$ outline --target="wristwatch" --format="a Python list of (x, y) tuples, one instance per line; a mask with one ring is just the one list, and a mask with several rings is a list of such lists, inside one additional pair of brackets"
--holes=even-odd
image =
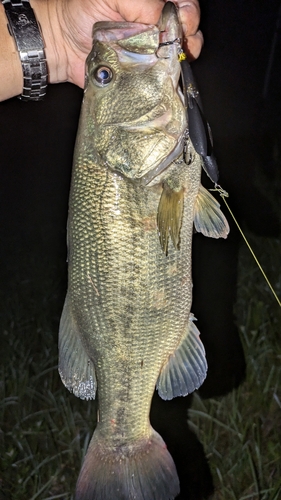
[(23, 71), (23, 91), (19, 99), (27, 101), (33, 100), (37, 101), (43, 99), (46, 93), (48, 73), (43, 41), (39, 25), (35, 17), (34, 12), (30, 5), (29, 0), (2, 0), (8, 21), (8, 28), (10, 35), (14, 37), (21, 62)]

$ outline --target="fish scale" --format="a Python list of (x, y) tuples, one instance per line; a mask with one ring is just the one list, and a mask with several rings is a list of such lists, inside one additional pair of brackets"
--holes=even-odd
[[(111, 217), (110, 211), (116, 200), (115, 174), (106, 172), (93, 164), (90, 160), (92, 183), (87, 182), (88, 189), (93, 193), (97, 182), (102, 183), (102, 176), (106, 177), (104, 203), (101, 195), (97, 197), (98, 202), (91, 209), (91, 198), (87, 196), (83, 183), (77, 182), (83, 191), (71, 194), (75, 209), (75, 215), (70, 212), (78, 248), (73, 266), (72, 274), (74, 282), (70, 281), (69, 290), (75, 289), (73, 299), (80, 311), (85, 309), (84, 303), (89, 311), (89, 318), (84, 313), (80, 324), (83, 331), (88, 331), (88, 324), (95, 324), (95, 337), (93, 343), (94, 351), (103, 350), (103, 364), (108, 372), (99, 374), (97, 366), (97, 379), (103, 380), (107, 395), (112, 390), (112, 400), (116, 401), (117, 373), (113, 371), (113, 380), (107, 380), (109, 370), (107, 363), (112, 361), (112, 347), (119, 352), (129, 352), (127, 356), (131, 360), (139, 353), (138, 359), (144, 359), (144, 367), (136, 371), (136, 365), (141, 364), (138, 360), (132, 368), (131, 380), (134, 376), (138, 381), (139, 391), (134, 391), (133, 407), (142, 396), (148, 400), (145, 415), (138, 414), (139, 421), (147, 421), (150, 402), (159, 370), (167, 356), (166, 351), (173, 352), (182, 337), (183, 325), (179, 328), (179, 321), (182, 325), (187, 322), (191, 298), (188, 287), (182, 287), (181, 297), (179, 293), (179, 284), (182, 280), (181, 267), (173, 278), (167, 280), (168, 265), (179, 261), (186, 273), (190, 273), (190, 248), (183, 237), (181, 253), (172, 248), (167, 259), (164, 255), (159, 244), (157, 231), (145, 231), (138, 223), (138, 219), (147, 217), (152, 210), (156, 213), (159, 197), (145, 188), (139, 188), (138, 214), (136, 224), (132, 215), (134, 205), (130, 203), (130, 196), (136, 197), (136, 191), (132, 183), (127, 183), (122, 179), (118, 187), (121, 202), (119, 206), (120, 216)], [(155, 306), (155, 294), (166, 292), (168, 302), (174, 303), (163, 311)], [(83, 240), (85, 225), (91, 228), (91, 241), (95, 241), (96, 248), (91, 250), (96, 256), (90, 260), (87, 239)], [(89, 285), (87, 273), (83, 276), (84, 282), (81, 286), (81, 262), (87, 262), (86, 267), (95, 285), (96, 291)], [(126, 328), (127, 303), (131, 307), (133, 322)], [(149, 392), (141, 388), (141, 374), (146, 386), (149, 377), (152, 381)], [(107, 351), (101, 331), (107, 331), (107, 339), (109, 360), (106, 359)], [(166, 352), (159, 354), (159, 338), (165, 346)], [(137, 415), (126, 406), (131, 419), (135, 420)], [(134, 256), (136, 266), (127, 266)], [(100, 405), (100, 419), (103, 419), (103, 406)], [(192, 219), (185, 217), (184, 222), (190, 225)], [(148, 258), (152, 254), (153, 259), (143, 260), (144, 252)], [(147, 366), (153, 377), (144, 370)], [(83, 175), (90, 170), (87, 165)], [(84, 292), (80, 300), (81, 287)], [(183, 234), (190, 232), (183, 228)], [(110, 409), (110, 404), (106, 403), (105, 407)], [(138, 285), (142, 276), (142, 286)], [(76, 203), (76, 196), (81, 199)], [(80, 288), (75, 284), (80, 281)], [(185, 311), (184, 316), (179, 308)], [(99, 347), (99, 337), (102, 343)], [(86, 220), (87, 213), (90, 220)], [(101, 232), (98, 223), (102, 228)]]
[[(146, 231), (135, 221), (131, 214), (132, 207), (127, 191), (136, 198), (136, 191), (131, 183), (127, 184), (123, 181), (118, 185), (119, 195), (122, 202), (119, 206), (120, 216), (111, 217), (110, 211), (116, 200), (116, 189), (114, 183), (115, 173), (106, 173), (107, 181), (104, 185), (103, 193), (107, 193), (103, 204), (102, 195), (96, 195), (97, 201), (94, 212), (83, 183), (76, 182), (81, 187), (77, 194), (81, 202), (76, 202), (74, 193), (72, 197), (75, 213), (72, 218), (78, 247), (72, 273), (74, 290), (79, 289), (79, 296), (72, 298), (80, 310), (88, 309), (89, 318), (84, 313), (80, 323), (83, 331), (88, 331), (88, 323), (94, 325), (95, 333), (92, 347), (97, 356), (102, 349), (102, 364), (96, 366), (97, 380), (103, 381), (99, 394), (99, 417), (101, 423), (114, 419), (117, 425), (126, 427), (123, 414), (121, 422), (118, 422), (118, 407), (124, 403), (118, 395), (118, 387), (124, 384), (124, 367), (120, 366), (120, 381), (115, 369), (111, 372), (109, 366), (112, 362), (112, 348), (117, 353), (126, 352), (129, 360), (137, 358), (128, 376), (131, 382), (135, 382), (136, 390), (131, 390), (133, 397), (126, 404), (126, 411), (129, 419), (128, 428), (134, 427), (136, 437), (141, 433), (137, 425), (143, 428), (143, 422), (147, 423), (151, 399), (158, 373), (167, 356), (167, 352), (173, 352), (182, 338), (184, 326), (187, 322), (191, 299), (191, 294), (188, 286), (181, 286), (183, 268), (185, 273), (190, 275), (190, 244), (183, 235), (180, 252), (172, 248), (167, 259), (163, 254), (159, 244), (157, 231)], [(139, 188), (138, 218), (147, 218), (152, 211), (156, 212), (160, 196), (148, 192), (144, 197), (145, 188)], [(85, 184), (92, 193), (95, 191), (95, 183), (102, 183), (103, 170), (94, 167), (91, 159), (88, 166), (97, 173), (91, 174), (92, 186), (89, 181)], [(167, 294), (168, 308), (163, 311), (155, 306), (155, 294), (163, 291)], [(85, 225), (90, 228), (91, 240), (96, 242), (90, 259), (87, 242), (89, 238), (83, 239), (85, 232)], [(190, 234), (193, 216), (186, 214), (182, 235)], [(81, 280), (81, 262), (86, 262), (86, 269), (83, 294), (80, 300)], [(180, 263), (177, 275), (167, 279), (168, 266)], [(126, 327), (127, 303), (132, 309), (133, 324)], [(129, 267), (124, 274), (124, 269), (133, 256), (137, 265)], [(96, 292), (88, 283), (88, 272), (95, 284)], [(104, 344), (103, 330), (107, 333), (108, 352)], [(85, 173), (90, 171), (84, 157)], [(143, 261), (143, 255), (154, 257)], [(108, 433), (111, 428), (109, 423), (109, 430), (106, 426), (103, 432)], [(139, 286), (140, 274), (142, 278), (142, 286)], [(117, 406), (116, 415), (112, 407)], [(141, 359), (145, 362), (140, 369)], [(68, 287), (72, 290), (72, 280)], [(190, 208), (187, 204), (186, 210), (190, 212)], [(80, 288), (75, 284), (80, 281)], [(161, 352), (162, 345), (166, 350)], [(105, 387), (105, 397), (102, 396)], [(109, 186), (109, 179), (113, 180)], [(98, 225), (102, 225), (102, 232)], [(101, 304), (98, 309), (96, 303)], [(127, 289), (128, 294), (123, 293)]]
[(156, 56), (165, 25), (165, 36), (169, 41), (169, 33), (173, 40), (180, 27), (174, 7), (168, 2), (164, 8), (161, 28), (135, 23), (97, 23), (93, 30), (94, 46), (87, 59), (86, 85), (75, 150), (68, 219), (69, 277), (67, 294), (60, 324), (59, 341), (59, 372), (66, 387), (81, 399), (94, 399), (98, 393), (98, 423), (83, 463), (76, 487), (75, 500), (172, 500), (179, 493), (179, 483), (175, 466), (163, 440), (150, 425), (149, 414), (155, 385), (160, 396), (165, 399), (188, 394), (200, 386), (206, 375), (207, 367), (204, 348), (190, 311), (192, 298), (191, 251), (193, 228), (209, 236), (226, 238), (228, 226), (217, 202), (200, 184), (202, 159), (188, 142), (187, 147), (191, 161), (186, 164), (183, 146), (187, 140), (187, 122), (183, 96), (179, 86), (180, 67), (177, 44), (168, 45), (169, 57), (162, 59)]

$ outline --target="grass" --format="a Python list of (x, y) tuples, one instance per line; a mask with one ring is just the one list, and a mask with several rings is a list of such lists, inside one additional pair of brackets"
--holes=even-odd
[[(3, 357), (2, 366), (0, 408), (0, 493), (0, 500), (70, 499), (81, 463), (95, 424), (95, 404), (80, 401), (65, 390), (61, 383), (57, 370), (57, 332), (60, 306), (54, 314), (55, 319), (49, 314), (52, 304), (59, 300), (61, 307), (61, 287), (51, 279), (46, 278), (44, 296), (31, 298), (29, 292), (26, 297), (21, 293), (19, 297), (16, 292), (12, 293), (12, 303), (8, 304), (3, 316), (6, 324), (2, 333), (2, 351)], [(22, 291), (26, 282), (19, 282), (15, 288)], [(43, 310), (37, 311), (38, 304), (43, 305)]]
[[(211, 467), (216, 487), (215, 500), (277, 500), (281, 498), (281, 347), (280, 338), (281, 310), (265, 283), (248, 250), (244, 245), (240, 253), (238, 293), (236, 308), (237, 319), (247, 359), (247, 379), (238, 389), (225, 397), (203, 401), (196, 395), (192, 409), (189, 412), (191, 428), (196, 432), (203, 445)], [(281, 276), (280, 267), (281, 241), (250, 237), (250, 242), (255, 249), (276, 291), (280, 298)]]
[[(56, 269), (45, 274), (40, 281), (45, 286), (37, 289), (34, 283), (19, 277), (10, 294), (1, 297), (2, 353), (0, 388), (0, 500), (36, 500), (71, 499), (80, 466), (95, 424), (95, 405), (78, 400), (62, 386), (57, 371), (57, 331), (62, 299), (62, 284), (55, 279)], [(189, 412), (191, 428), (195, 430), (204, 446), (215, 481), (216, 489), (214, 500), (277, 500), (281, 498), (281, 352), (280, 335), (281, 311), (267, 287), (248, 250), (243, 245), (240, 256), (238, 292), (236, 312), (247, 359), (248, 372), (246, 380), (240, 388), (223, 398), (201, 400), (197, 395)], [(249, 237), (280, 298), (281, 292), (280, 264), (281, 244), (279, 240)]]

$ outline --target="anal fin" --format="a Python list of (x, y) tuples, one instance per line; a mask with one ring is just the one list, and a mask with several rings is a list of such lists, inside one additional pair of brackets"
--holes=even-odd
[(197, 232), (200, 232), (204, 235), (208, 237), (219, 238), (226, 238), (229, 232), (229, 226), (227, 221), (224, 215), (220, 209), (220, 205), (216, 199), (201, 185), (197, 197), (195, 204), (194, 219), (194, 225)]
[(185, 396), (191, 393), (200, 387), (206, 377), (207, 369), (207, 363), (205, 355), (205, 350), (201, 340), (199, 331), (194, 323), (194, 316), (191, 314), (189, 318), (187, 332), (181, 343), (174, 353), (170, 357), (160, 373), (156, 387), (159, 395), (162, 399), (167, 400), (180, 396)]
[(68, 295), (67, 294), (60, 322), (59, 335), (59, 371), (62, 381), (69, 391), (74, 393), (74, 395), (82, 399), (95, 399), (96, 389), (96, 379), (94, 365), (83, 347), (79, 334), (78, 328), (72, 314)]

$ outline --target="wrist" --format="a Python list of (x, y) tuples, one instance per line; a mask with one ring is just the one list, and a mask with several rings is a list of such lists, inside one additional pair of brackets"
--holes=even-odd
[[(47, 61), (49, 77), (48, 82), (53, 83), (67, 81), (67, 61), (66, 52), (63, 45), (60, 41), (62, 40), (57, 10), (56, 9), (56, 3), (60, 6), (61, 2), (56, 0), (49, 0), (45, 1), (35, 0), (31, 0), (30, 3), (36, 18), (41, 27), (43, 42)], [(0, 84), (0, 101), (22, 94), (24, 80), (22, 64), (14, 36), (11, 36), (8, 29), (8, 21), (4, 7), (0, 1), (0, 75), (2, 76)]]
[(7, 18), (5, 13), (4, 6), (0, 2), (0, 47), (5, 47), (5, 50), (1, 50), (0, 59), (0, 76), (5, 77), (5, 81), (0, 84), (0, 101), (10, 98), (21, 93), (23, 88), (23, 77), (21, 63), (17, 49), (13, 38), (9, 33), (7, 26)]
[(30, 0), (30, 3), (34, 11), (41, 28), (44, 44), (49, 76), (48, 79), (49, 83), (59, 83), (67, 80), (67, 58), (61, 35), (61, 28), (59, 18), (59, 11), (61, 8), (61, 2), (56, 0), (49, 0), (45, 1), (37, 0)]

